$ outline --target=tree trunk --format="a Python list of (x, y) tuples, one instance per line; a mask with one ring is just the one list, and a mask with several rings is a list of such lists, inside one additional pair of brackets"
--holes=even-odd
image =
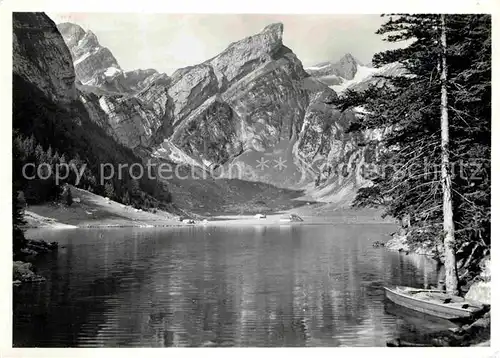
[(446, 52), (447, 48), (446, 39), (446, 32), (445, 15), (441, 15), (441, 43), (442, 47), (441, 64), (441, 145), (442, 152), (441, 165), (443, 199), (443, 232), (444, 230), (445, 272), (446, 276), (445, 281), (447, 294), (458, 294), (458, 281), (456, 265), (455, 248), (455, 230), (454, 226), (451, 189), (451, 181), (449, 159), (449, 127), (448, 116), (447, 71)]

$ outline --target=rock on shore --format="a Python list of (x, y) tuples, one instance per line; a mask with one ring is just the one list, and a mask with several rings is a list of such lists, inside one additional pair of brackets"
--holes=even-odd
[(23, 282), (40, 282), (46, 279), (34, 272), (34, 266), (30, 263), (19, 261), (13, 261), (13, 284), (19, 284)]
[(411, 245), (408, 239), (411, 234), (406, 230), (401, 228), (401, 230), (393, 234), (392, 237), (385, 245), (386, 248), (391, 251), (406, 252), (411, 252), (416, 254), (429, 256), (438, 259), (442, 258), (443, 249), (442, 244), (436, 245), (436, 243), (430, 240), (429, 241), (420, 243), (419, 246)]
[(38, 282), (45, 281), (45, 278), (37, 274), (36, 273), (33, 264), (19, 260), (20, 259), (29, 261), (40, 254), (46, 254), (52, 252), (57, 251), (58, 247), (57, 242), (48, 243), (48, 242), (41, 240), (36, 240), (26, 239), (25, 245), (21, 252), (15, 255), (15, 259), (19, 259), (13, 262), (13, 283), (16, 285), (26, 282)]
[(478, 301), (484, 304), (490, 304), (491, 298), (491, 267), (490, 269), (491, 262), (490, 258), (486, 257), (479, 263), (480, 269), (480, 273), (470, 287), (465, 297), (467, 299)]

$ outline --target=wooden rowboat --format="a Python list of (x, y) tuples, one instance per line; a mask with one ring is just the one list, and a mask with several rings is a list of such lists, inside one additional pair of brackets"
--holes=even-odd
[(385, 287), (386, 297), (394, 303), (407, 308), (427, 314), (450, 320), (458, 320), (471, 318), (485, 309), (485, 305), (481, 303), (465, 299), (461, 297), (447, 294), (445, 291), (437, 290), (420, 289), (401, 286), (397, 286), (393, 289)]

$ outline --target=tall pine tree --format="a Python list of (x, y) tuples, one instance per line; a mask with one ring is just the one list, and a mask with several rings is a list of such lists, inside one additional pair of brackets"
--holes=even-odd
[(457, 293), (457, 285), (454, 253), (459, 245), (471, 241), (483, 246), (489, 246), (490, 198), (490, 184), (491, 86), (491, 18), (486, 15), (447, 15), (445, 19), (439, 15), (393, 15), (377, 32), (390, 42), (403, 42), (401, 48), (385, 51), (374, 56), (373, 62), (376, 67), (395, 62), (401, 63), (406, 70), (403, 75), (387, 79), (383, 88), (372, 87), (361, 93), (349, 91), (338, 101), (342, 109), (362, 105), (367, 114), (351, 127), (352, 131), (373, 128), (385, 128), (390, 131), (383, 139), (384, 149), (378, 159), (379, 171), (372, 174), (373, 186), (360, 189), (354, 202), (355, 206), (385, 206), (385, 213), (399, 219), (410, 218), (412, 243), (424, 240), (445, 244), (445, 264), (448, 275), (447, 291)]

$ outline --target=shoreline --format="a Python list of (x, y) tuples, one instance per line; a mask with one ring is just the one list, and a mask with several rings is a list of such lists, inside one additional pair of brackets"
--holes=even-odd
[(142, 228), (146, 229), (155, 228), (201, 227), (247, 226), (292, 226), (331, 225), (395, 225), (391, 223), (377, 220), (353, 221), (346, 218), (338, 217), (333, 220), (327, 220), (332, 218), (302, 217), (304, 221), (282, 221), (283, 216), (286, 216), (294, 212), (291, 211), (283, 213), (267, 215), (264, 219), (255, 218), (255, 215), (221, 215), (211, 218), (213, 219), (194, 220), (194, 223), (187, 223), (177, 220), (146, 220), (124, 219), (83, 221), (71, 225), (60, 222), (54, 219), (38, 216), (42, 220), (38, 223), (32, 221), (24, 227), (27, 231), (36, 230), (63, 230), (86, 229), (127, 228)]
[[(181, 208), (172, 207), (172, 212), (156, 209), (142, 210), (72, 186), (73, 204), (69, 207), (56, 202), (30, 206), (25, 208), (26, 229), (56, 229), (54, 230), (85, 228), (91, 229), (106, 228), (162, 228), (192, 226), (217, 226), (240, 225), (248, 226), (263, 225), (289, 225), (332, 224), (393, 224), (394, 221), (381, 219), (375, 210), (358, 210), (346, 209), (334, 203), (320, 202), (295, 202), (291, 198), (287, 205), (249, 205), (242, 203), (220, 207), (204, 207), (202, 212), (187, 212)], [(303, 222), (281, 222), (281, 218), (289, 216), (291, 213), (303, 218)], [(257, 218), (255, 214), (264, 214), (267, 218), (261, 219)], [(182, 221), (187, 220), (192, 220), (195, 224)]]

